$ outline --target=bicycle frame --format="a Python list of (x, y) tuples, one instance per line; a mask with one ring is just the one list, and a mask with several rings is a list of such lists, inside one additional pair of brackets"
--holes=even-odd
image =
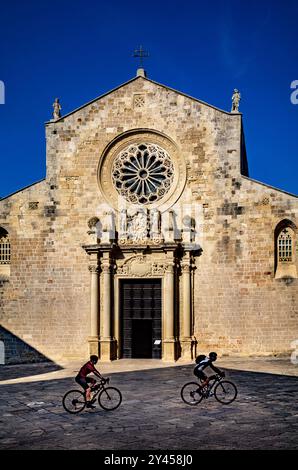
[(204, 381), (199, 379), (197, 382), (189, 382), (183, 385), (180, 392), (181, 397), (184, 402), (189, 405), (196, 405), (200, 403), (203, 399), (207, 399), (213, 395), (217, 401), (223, 404), (229, 404), (233, 402), (236, 398), (238, 393), (236, 385), (232, 382), (218, 374), (210, 377), (209, 383), (202, 388), (202, 384)]
[[(216, 384), (223, 380), (223, 377), (217, 374), (217, 375), (214, 376), (216, 377), (212, 377), (208, 384), (208, 385), (203, 388), (202, 393), (202, 394), (204, 398), (208, 398), (209, 397), (211, 392), (215, 385)], [(203, 391), (205, 387), (207, 387), (207, 389), (205, 392)], [(209, 383), (211, 382), (212, 380), (212, 383)]]
[[(100, 392), (105, 389), (105, 385), (107, 384), (108, 386), (109, 382), (109, 378), (102, 380), (99, 383), (97, 382), (93, 385), (91, 389), (91, 393), (94, 392), (91, 398), (91, 402), (92, 401), (96, 400), (97, 397)], [(86, 397), (85, 395), (85, 399), (86, 401)]]

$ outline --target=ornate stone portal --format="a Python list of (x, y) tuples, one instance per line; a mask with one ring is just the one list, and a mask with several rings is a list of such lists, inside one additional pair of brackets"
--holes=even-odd
[[(178, 227), (174, 212), (168, 210), (180, 196), (186, 182), (186, 171), (185, 162), (176, 145), (168, 137), (154, 131), (140, 129), (124, 133), (108, 145), (101, 157), (98, 169), (98, 181), (101, 192), (107, 203), (100, 216), (89, 219), (88, 227), (92, 242), (84, 247), (98, 269), (98, 273), (91, 269), (91, 321), (90, 352), (96, 350), (100, 355), (102, 360), (110, 360), (123, 357), (123, 319), (120, 293), (125, 281), (129, 288), (129, 295), (134, 297), (136, 286), (142, 284), (138, 281), (134, 283), (128, 280), (144, 280), (143, 285), (149, 285), (146, 279), (156, 279), (156, 285), (161, 286), (161, 338), (157, 339), (162, 344), (162, 359), (172, 361), (180, 357), (191, 359), (192, 313), (191, 285), (194, 247), (192, 237), (194, 230), (191, 217), (182, 221), (183, 227)], [(136, 317), (141, 321), (148, 312), (141, 311), (143, 307), (136, 307), (128, 309), (134, 317), (133, 309), (137, 308)], [(94, 287), (97, 278), (98, 288)]]
[(121, 312), (120, 287), (121, 279), (135, 279), (152, 278), (161, 280), (162, 290), (162, 310), (161, 314), (162, 326), (161, 342), (162, 350), (162, 359), (166, 361), (175, 361), (180, 357), (191, 360), (192, 315), (192, 274), (194, 266), (194, 253), (193, 248), (186, 249), (179, 241), (164, 241), (160, 232), (160, 217), (158, 211), (149, 214), (145, 211), (137, 211), (134, 217), (128, 218), (125, 211), (119, 215), (119, 230), (117, 239), (103, 240), (99, 239), (97, 244), (83, 246), (92, 259), (89, 268), (91, 275), (91, 335), (89, 339), (90, 352), (100, 355), (102, 361), (108, 361), (122, 357), (122, 334), (120, 312)]

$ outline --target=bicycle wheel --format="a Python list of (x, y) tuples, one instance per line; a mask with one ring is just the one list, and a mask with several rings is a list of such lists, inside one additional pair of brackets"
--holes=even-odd
[(220, 381), (216, 386), (214, 390), (214, 395), (217, 401), (218, 401), (223, 404), (229, 404), (235, 400), (237, 396), (237, 389), (234, 383), (224, 380), (225, 381)]
[(193, 406), (198, 404), (199, 403), (200, 403), (203, 398), (203, 396), (198, 392), (199, 386), (199, 384), (194, 382), (189, 382), (191, 383), (187, 383), (182, 387), (181, 392), (181, 397), (184, 402), (188, 404)]
[(81, 412), (85, 407), (86, 405), (84, 394), (84, 393), (78, 390), (71, 390), (64, 395), (62, 402), (64, 409), (68, 412), (74, 414)]
[(121, 392), (116, 388), (112, 387), (108, 387), (103, 389), (100, 393), (98, 397), (98, 402), (101, 407), (105, 410), (109, 411), (114, 410), (119, 407), (122, 401), (122, 397)]

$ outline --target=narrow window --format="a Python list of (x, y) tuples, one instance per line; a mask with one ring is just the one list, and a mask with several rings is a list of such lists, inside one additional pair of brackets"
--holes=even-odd
[(278, 257), (280, 262), (292, 262), (293, 258), (293, 243), (292, 236), (290, 232), (289, 228), (284, 228), (281, 232), (278, 238)]
[(278, 224), (275, 230), (275, 278), (286, 278), (284, 279), (293, 278), (297, 278), (297, 272), (296, 265), (295, 252), (296, 226), (291, 220), (285, 219)]
[(0, 265), (9, 265), (10, 263), (11, 256), (11, 252), (9, 236), (8, 232), (4, 229), (0, 227)]

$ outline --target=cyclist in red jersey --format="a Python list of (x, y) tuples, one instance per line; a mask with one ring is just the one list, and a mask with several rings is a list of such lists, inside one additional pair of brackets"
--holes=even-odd
[(86, 395), (87, 407), (92, 408), (96, 408), (90, 403), (91, 397), (91, 390), (92, 386), (96, 383), (95, 379), (90, 377), (86, 377), (91, 373), (100, 378), (104, 380), (104, 379), (94, 365), (98, 362), (98, 357), (95, 355), (91, 355), (89, 361), (82, 366), (78, 374), (75, 378), (75, 380), (84, 390)]

